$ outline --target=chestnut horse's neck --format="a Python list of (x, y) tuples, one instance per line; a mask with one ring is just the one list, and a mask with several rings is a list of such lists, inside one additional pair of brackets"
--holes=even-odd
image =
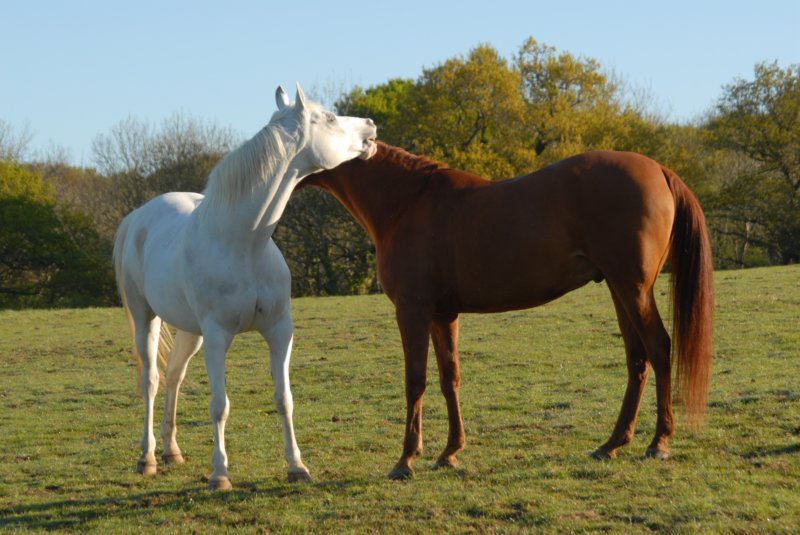
[(423, 157), (413, 155), (400, 148), (379, 142), (376, 154), (368, 160), (353, 160), (345, 163), (332, 170), (320, 172), (309, 176), (301, 182), (300, 187), (316, 186), (326, 190), (336, 197), (368, 233), (376, 244), (390, 230), (401, 214), (411, 206), (430, 186), (434, 174), (438, 171), (446, 169), (446, 166)]

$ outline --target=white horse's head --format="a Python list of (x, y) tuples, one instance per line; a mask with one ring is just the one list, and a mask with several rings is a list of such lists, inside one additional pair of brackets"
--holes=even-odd
[(297, 158), (307, 174), (333, 168), (346, 161), (356, 158), (367, 159), (374, 155), (376, 151), (375, 137), (378, 131), (372, 119), (338, 116), (324, 109), (321, 105), (306, 99), (298, 83), (295, 102), (291, 104), (282, 86), (276, 89), (276, 100), (280, 122), (299, 142)]

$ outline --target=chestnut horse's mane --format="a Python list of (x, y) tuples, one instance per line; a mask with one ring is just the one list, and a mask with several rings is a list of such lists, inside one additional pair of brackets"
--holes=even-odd
[(393, 162), (408, 172), (425, 173), (450, 169), (446, 164), (428, 158), (424, 156), (412, 154), (402, 148), (390, 145), (381, 141), (377, 141), (378, 149), (377, 157), (386, 161)]

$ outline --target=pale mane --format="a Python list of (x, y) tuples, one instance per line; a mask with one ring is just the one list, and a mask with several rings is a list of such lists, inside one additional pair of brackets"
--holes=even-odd
[(289, 156), (286, 151), (285, 143), (289, 137), (278, 122), (282, 112), (276, 112), (269, 123), (260, 132), (224, 157), (211, 171), (205, 192), (205, 201), (218, 208), (232, 208), (241, 200), (251, 195), (256, 187), (267, 184), (275, 179), (280, 165), (288, 161)]

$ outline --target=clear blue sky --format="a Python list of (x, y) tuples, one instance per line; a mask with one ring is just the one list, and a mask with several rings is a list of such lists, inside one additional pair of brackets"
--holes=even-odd
[(33, 151), (59, 145), (68, 150), (74, 164), (92, 165), (91, 140), (131, 114), (155, 124), (177, 111), (231, 128), (248, 137), (262, 127), (275, 109), (273, 93), (279, 83), (288, 89), (298, 80), (307, 91), (322, 96), (331, 89), (376, 85), (395, 77), (416, 78), (423, 70), (484, 42), (492, 45), (508, 59), (529, 35), (561, 51), (599, 60), (603, 67), (616, 72), (634, 86), (647, 90), (670, 119), (688, 122), (711, 107), (725, 86), (737, 78), (751, 78), (755, 63), (776, 60), (783, 67), (800, 62), (800, 0), (671, 0), (667, 2), (604, 0), (505, 1), (499, 0), (444, 2), (409, 0), (348, 2), (303, 0), (261, 1), (228, 1), (0, 0), (0, 118), (17, 128), (27, 126), (34, 134)]

